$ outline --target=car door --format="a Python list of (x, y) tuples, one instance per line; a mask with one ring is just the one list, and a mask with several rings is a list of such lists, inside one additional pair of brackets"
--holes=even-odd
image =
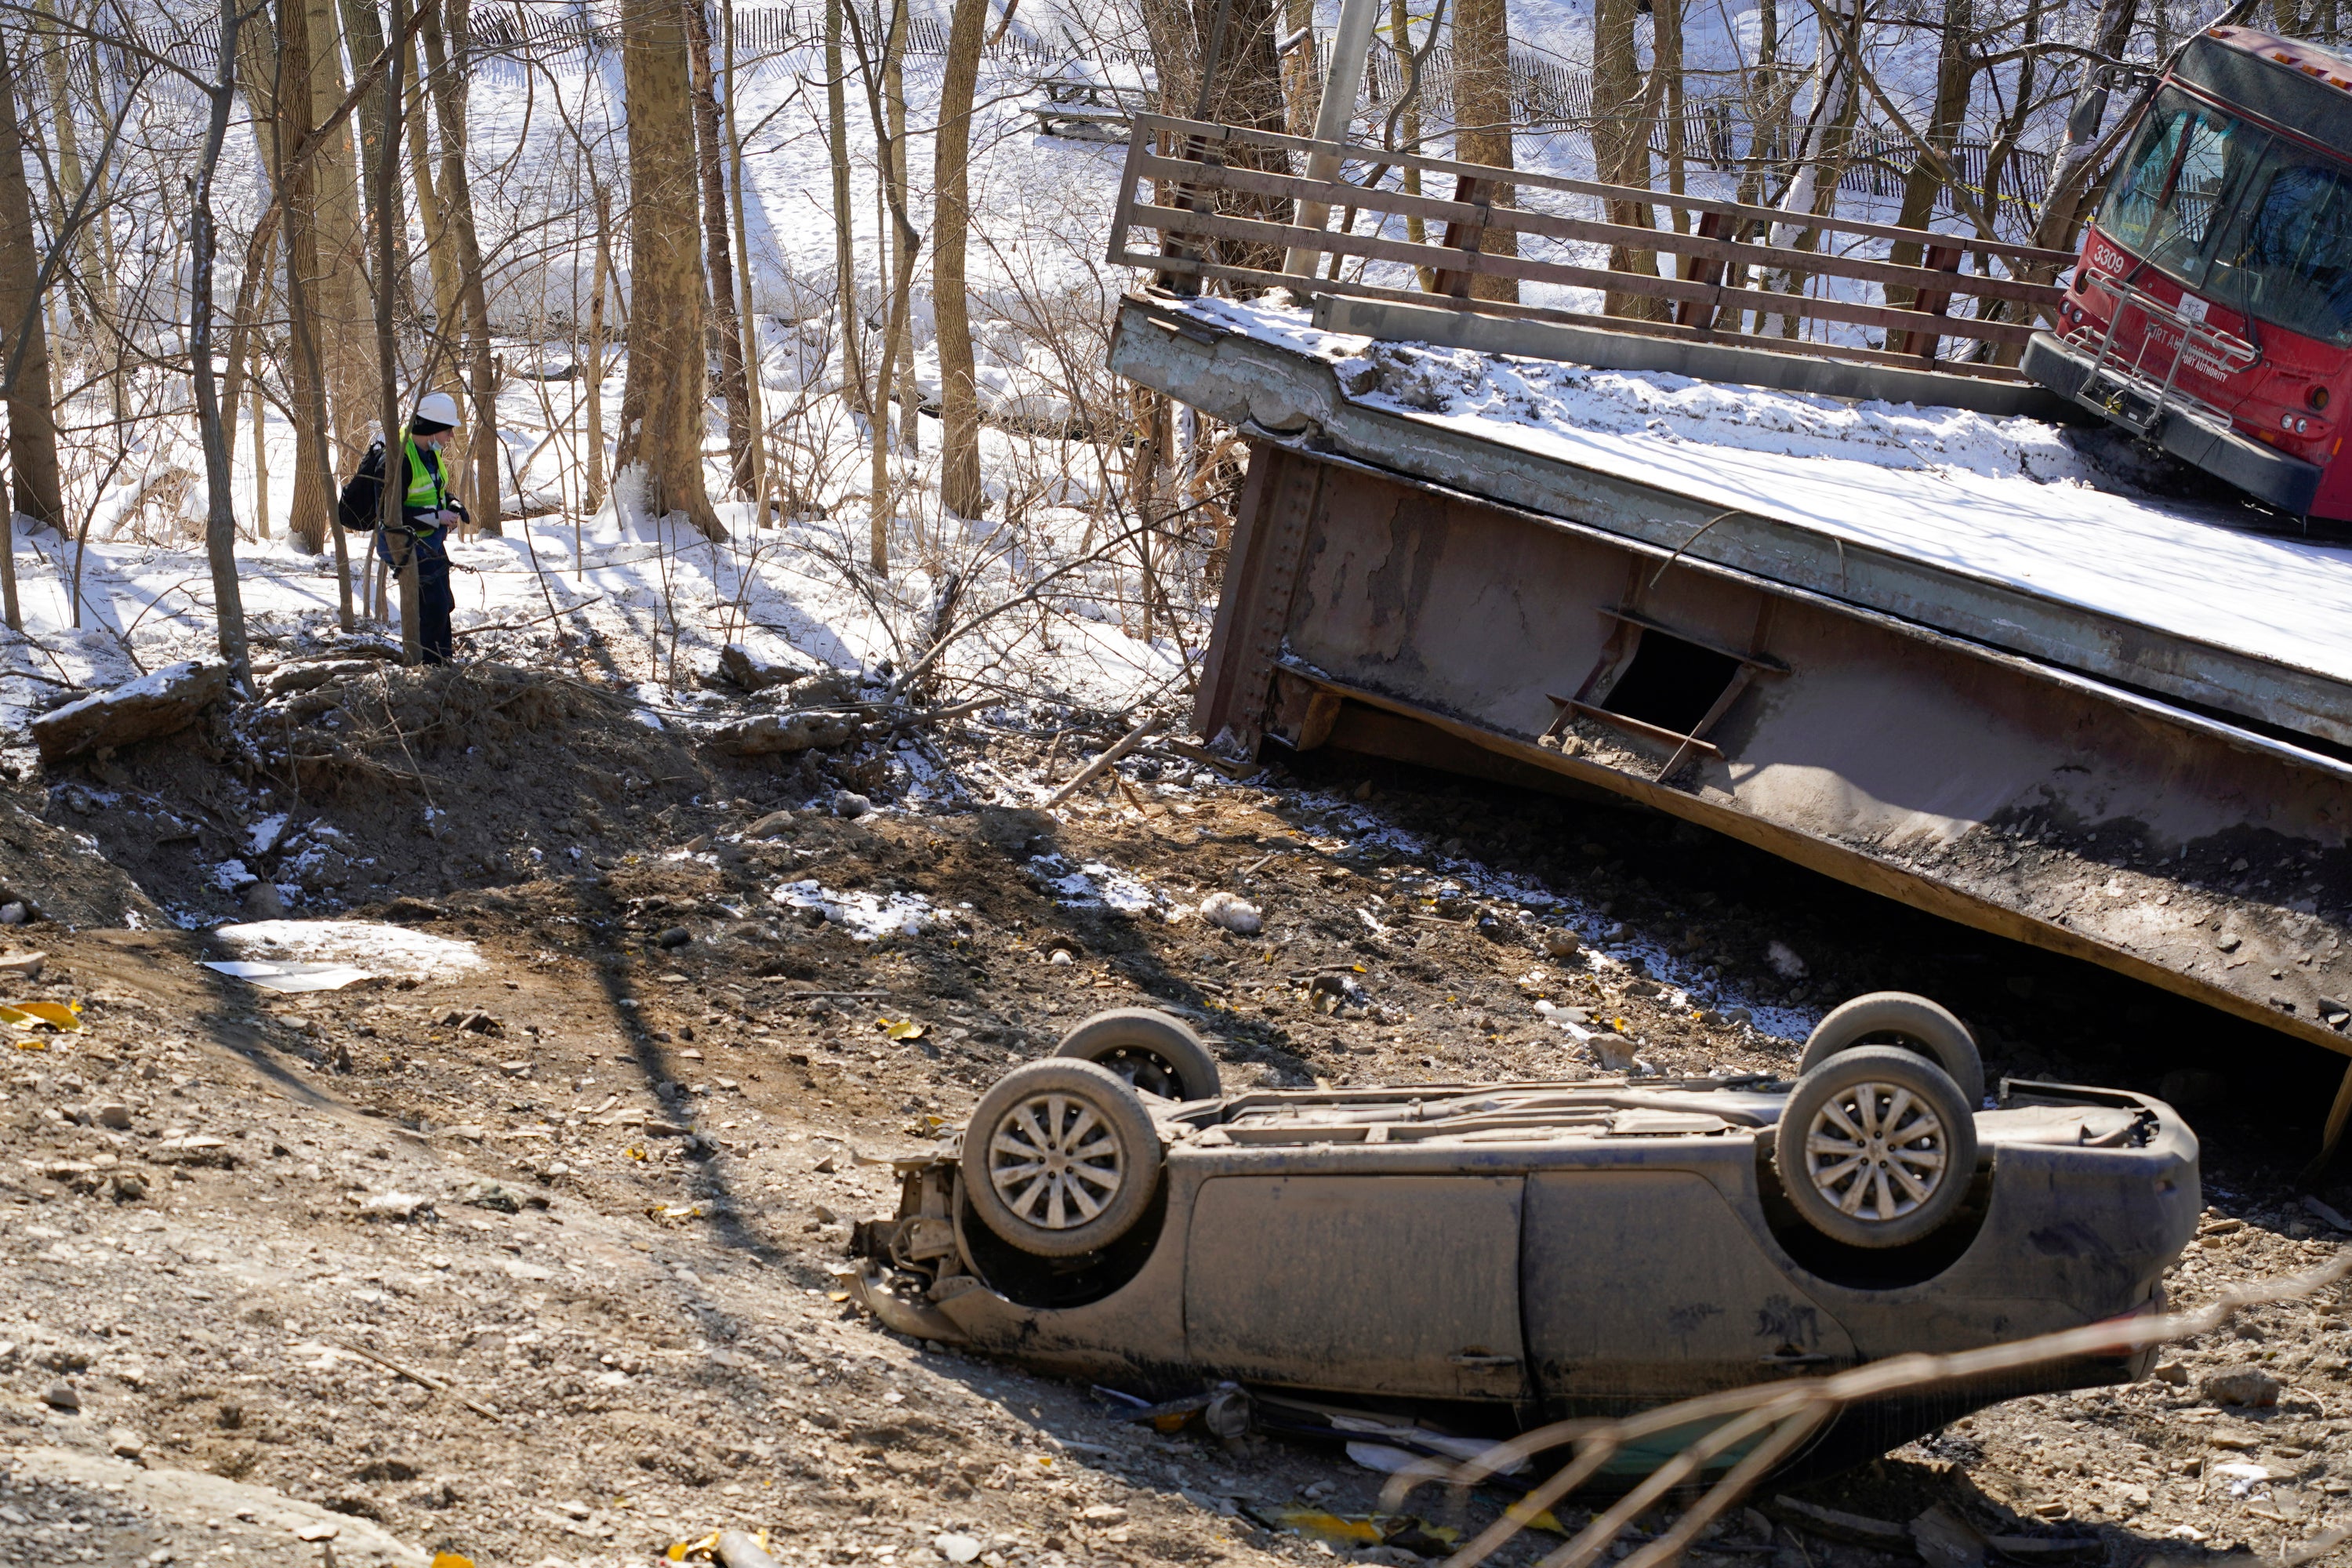
[(1527, 1395), (1518, 1290), (1522, 1177), (1366, 1175), (1222, 1176), (1204, 1182), (1194, 1203), (1187, 1246), (1185, 1328), (1189, 1360), (1236, 1376), (1303, 1387), (1397, 1395), (1517, 1400)]
[(1694, 1171), (1621, 1169), (1542, 1172), (1527, 1178), (1521, 1288), (1533, 1378), (1546, 1405), (1559, 1408), (1630, 1408), (1853, 1362), (1855, 1350), (1844, 1328), (1766, 1253), (1716, 1185)]

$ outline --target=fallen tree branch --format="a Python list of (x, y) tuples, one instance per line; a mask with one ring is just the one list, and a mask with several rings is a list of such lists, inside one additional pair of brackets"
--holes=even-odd
[(458, 637), (504, 631), (520, 630), (584, 609), (604, 600), (604, 595), (599, 595), (575, 605), (568, 606), (520, 622), (504, 623), (457, 629), (453, 635)]
[[(1540, 1563), (1538, 1568), (1589, 1568), (1627, 1524), (1676, 1486), (1697, 1477), (1709, 1461), (1748, 1441), (1755, 1445), (1662, 1535), (1625, 1559), (1622, 1568), (1663, 1568), (1677, 1560), (1696, 1536), (1819, 1426), (1850, 1404), (2089, 1356), (2116, 1356), (2210, 1332), (2245, 1307), (2306, 1297), (2352, 1275), (2352, 1247), (2329, 1265), (2307, 1273), (2236, 1290), (2195, 1311), (2115, 1320), (1962, 1352), (1895, 1356), (1825, 1377), (1783, 1381), (1683, 1401), (1621, 1419), (1588, 1418), (1550, 1424), (1498, 1445), (1460, 1466), (1427, 1459), (1399, 1472), (1382, 1488), (1381, 1509), (1397, 1512), (1414, 1488), (1433, 1480), (1446, 1480), (1458, 1494), (1549, 1449), (1575, 1445), (1575, 1458), (1444, 1562), (1444, 1568), (1475, 1568), (1518, 1532), (1590, 1479), (1629, 1443), (1676, 1428), (1713, 1423), (1707, 1434), (1688, 1446)], [(2309, 1551), (2288, 1563), (2309, 1561)]]
[(1089, 763), (1046, 802), (1045, 809), (1052, 812), (1132, 750), (1163, 721), (1157, 714), (1151, 714)]
[(468, 1408), (492, 1421), (502, 1422), (504, 1418), (496, 1409), (460, 1392), (446, 1380), (436, 1375), (405, 1366), (376, 1352), (341, 1342), (334, 1342), (337, 1351), (373, 1363), (401, 1377), (433, 1391), (448, 1394)]

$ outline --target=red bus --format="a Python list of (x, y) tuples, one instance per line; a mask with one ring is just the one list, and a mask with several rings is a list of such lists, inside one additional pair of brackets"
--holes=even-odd
[(2218, 26), (2190, 42), (2158, 86), (2091, 225), (2055, 327), (2032, 338), (2022, 365), (2032, 378), (2292, 516), (2352, 521), (2352, 461), (2339, 461), (2352, 404), (2352, 56), (2242, 27)]

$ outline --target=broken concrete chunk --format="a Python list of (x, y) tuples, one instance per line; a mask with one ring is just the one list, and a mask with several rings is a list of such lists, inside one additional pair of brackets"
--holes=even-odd
[(86, 698), (33, 720), (30, 726), (44, 765), (52, 766), (85, 754), (174, 733), (187, 727), (228, 693), (228, 666), (215, 661), (187, 661), (167, 666), (112, 689)]
[(770, 813), (762, 816), (745, 830), (745, 837), (752, 839), (765, 839), (780, 837), (791, 831), (797, 819), (796, 814), (789, 808)]
[(855, 721), (840, 715), (795, 712), (777, 715), (764, 715), (722, 726), (713, 732), (712, 744), (719, 751), (737, 756), (787, 754), (813, 749), (831, 749), (847, 742), (858, 730)]

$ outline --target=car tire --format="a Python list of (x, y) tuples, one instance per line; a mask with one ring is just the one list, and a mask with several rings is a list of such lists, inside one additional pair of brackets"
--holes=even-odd
[(1140, 1092), (1179, 1101), (1220, 1099), (1223, 1091), (1218, 1064), (1207, 1047), (1187, 1025), (1162, 1011), (1147, 1008), (1120, 1008), (1096, 1014), (1072, 1029), (1056, 1047), (1055, 1057), (1095, 1062), (1113, 1070)]
[(1973, 1108), (1941, 1066), (1901, 1047), (1869, 1044), (1840, 1052), (1800, 1077), (1782, 1110), (1775, 1133), (1774, 1162), (1785, 1194), (1805, 1222), (1834, 1241), (1866, 1250), (1897, 1247), (1929, 1236), (1958, 1211), (1974, 1177), (1978, 1147)]
[(1160, 1181), (1162, 1155), (1159, 1131), (1130, 1084), (1109, 1068), (1092, 1062), (1051, 1057), (1011, 1070), (982, 1096), (964, 1131), (961, 1163), (967, 1199), (987, 1227), (1003, 1240), (1033, 1256), (1062, 1258), (1094, 1252), (1118, 1240), (1146, 1214)]
[(1895, 1045), (1935, 1060), (1957, 1086), (1972, 1110), (1982, 1104), (1985, 1082), (1980, 1052), (1972, 1032), (1956, 1015), (1935, 1002), (1916, 994), (1890, 991), (1858, 995), (1832, 1010), (1810, 1034), (1799, 1066), (1801, 1077), (1838, 1053), (1866, 1045)]

